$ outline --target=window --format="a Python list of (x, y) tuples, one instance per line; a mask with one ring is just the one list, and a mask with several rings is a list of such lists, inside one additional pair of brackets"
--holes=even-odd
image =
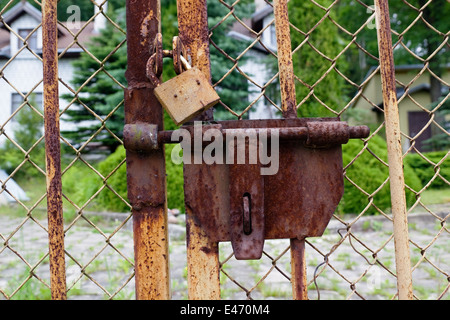
[(270, 27), (270, 45), (274, 47), (278, 46), (277, 45), (276, 33), (276, 29), (274, 24), (273, 23)]
[[(19, 29), (18, 32), (19, 36), (23, 39), (25, 39), (28, 37), (29, 37), (26, 42), (27, 42), (29, 49), (33, 50), (37, 49), (37, 32), (33, 32), (34, 29)], [(18, 42), (18, 49), (19, 49), (23, 46), (23, 42), (19, 37)]]
[[(31, 93), (28, 97), (27, 99), (29, 104), (33, 106), (33, 107), (37, 109), (42, 110), (43, 101), (42, 100), (43, 98), (42, 93)], [(15, 112), (24, 102), (24, 99), (22, 95), (18, 93), (12, 93), (11, 100), (11, 114)], [(26, 96), (26, 93), (22, 94)]]

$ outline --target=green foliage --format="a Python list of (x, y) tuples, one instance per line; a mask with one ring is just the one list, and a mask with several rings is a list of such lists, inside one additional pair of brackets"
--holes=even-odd
[(10, 140), (6, 140), (5, 144), (0, 149), (0, 162), (3, 168), (9, 175), (20, 166), (20, 170), (15, 173), (15, 178), (18, 179), (35, 177), (41, 174), (35, 165), (45, 170), (45, 149), (43, 140), (37, 144), (36, 143), (42, 136), (44, 122), (41, 114), (31, 108), (30, 106), (36, 107), (34, 100), (32, 93), (23, 106), (14, 117), (11, 124), (14, 125), (13, 134), (11, 138), (21, 147), (19, 148)]
[[(215, 87), (221, 99), (221, 102), (238, 114), (244, 110), (249, 104), (248, 98), (249, 88), (247, 79), (240, 74), (238, 70), (234, 69), (224, 80), (220, 79), (231, 70), (236, 64), (234, 60), (241, 54), (250, 43), (236, 39), (228, 35), (233, 23), (237, 21), (233, 17), (222, 21), (223, 19), (231, 10), (219, 1), (208, 1), (208, 24), (211, 29), (219, 24), (212, 32), (211, 42), (215, 44), (210, 46), (210, 51), (212, 78), (212, 83), (221, 82)], [(241, 19), (249, 18), (254, 11), (254, 6), (253, 1), (245, 0), (240, 2), (233, 7), (234, 14)], [(220, 104), (215, 107), (215, 120), (226, 120), (235, 118), (229, 111), (225, 109)], [(242, 67), (248, 59), (246, 55), (239, 58), (238, 66)], [(219, 51), (216, 47), (220, 48)]]
[[(341, 51), (344, 47), (338, 33), (337, 27), (328, 19), (323, 20), (318, 26), (316, 26), (326, 12), (316, 6), (313, 2), (301, 0), (291, 0), (289, 3), (289, 16), (291, 23), (305, 33), (309, 33), (309, 40), (303, 44), (301, 48), (296, 51), (293, 56), (294, 72), (307, 86), (300, 82), (296, 82), (296, 89), (297, 103), (299, 103), (309, 95), (311, 91), (311, 86), (315, 85), (314, 92), (315, 97), (311, 96), (308, 99), (299, 109), (299, 116), (306, 117), (335, 116), (332, 112), (328, 110), (322, 105), (323, 103), (334, 110), (338, 110), (343, 107), (346, 87), (344, 79), (333, 69), (329, 70), (334, 64), (324, 57), (325, 55), (330, 59), (334, 59)], [(294, 51), (307, 38), (304, 34), (295, 31), (291, 33), (292, 46)], [(337, 69), (341, 70), (346, 68), (344, 59), (338, 59), (336, 65)], [(324, 6), (329, 6), (333, 1), (322, 1)], [(328, 72), (328, 73), (322, 80), (321, 77)]]
[[(126, 63), (126, 46), (117, 47), (125, 38), (125, 34), (109, 23), (106, 28), (102, 30), (101, 35), (92, 38), (89, 47), (90, 53), (104, 63), (100, 63), (84, 51), (79, 59), (73, 61), (75, 71), (72, 83), (77, 88), (83, 86), (76, 98), (75, 105), (68, 109), (63, 116), (63, 120), (78, 123), (77, 129), (62, 131), (63, 136), (73, 143), (78, 144), (82, 143), (95, 134), (93, 142), (100, 142), (112, 151), (121, 143), (105, 129), (96, 134), (104, 123), (92, 115), (91, 110), (102, 119), (109, 118), (105, 123), (106, 128), (121, 138), (124, 122), (123, 101), (123, 87), (126, 83), (125, 75)], [(124, 10), (120, 10), (115, 13), (116, 22), (124, 28), (125, 24)], [(62, 97), (71, 102), (74, 98), (72, 94), (67, 94)], [(85, 83), (94, 73), (96, 75), (89, 82)], [(118, 108), (111, 116), (109, 113)]]
[(184, 188), (183, 165), (181, 164), (177, 165), (172, 162), (171, 157), (171, 153), (176, 144), (165, 145), (166, 163), (167, 192), (168, 207), (172, 209), (178, 209), (182, 212), (186, 211), (185, 210), (184, 197)]
[[(125, 156), (125, 149), (121, 146), (103, 161), (98, 164), (96, 168), (103, 177), (108, 177), (106, 183), (109, 187), (104, 188), (95, 198), (93, 205), (94, 209), (98, 209), (119, 212), (126, 212), (130, 210), (129, 206), (119, 197), (127, 200), (127, 188)], [(71, 168), (63, 175), (63, 193), (70, 194), (70, 198), (77, 206), (83, 206), (103, 185), (103, 181), (99, 175), (95, 174), (92, 170), (82, 163), (79, 163)], [(183, 172), (183, 165), (175, 165), (171, 160), (171, 152), (175, 145), (166, 145), (166, 159), (167, 191), (168, 207), (172, 209), (177, 208), (184, 212)], [(114, 190), (120, 197), (115, 194), (110, 188)]]
[[(419, 178), (421, 182), (421, 187), (423, 187), (431, 181), (439, 170), (439, 173), (445, 180), (450, 181), (450, 158), (448, 156), (446, 151), (440, 151), (436, 152), (425, 153), (424, 152), (422, 156), (416, 153), (412, 153), (408, 154), (405, 158), (405, 163), (409, 165), (415, 172)], [(438, 176), (430, 183), (429, 188), (436, 189), (444, 188), (449, 186), (448, 182), (446, 182)], [(434, 167), (439, 163), (440, 163), (438, 167)], [(443, 158), (447, 155), (447, 158)]]
[[(366, 149), (345, 171), (346, 176), (365, 192), (361, 191), (349, 181), (345, 178), (344, 183), (345, 189), (343, 198), (338, 208), (338, 212), (343, 213), (360, 213), (369, 203), (371, 198), (373, 198), (373, 204), (382, 211), (391, 207), (389, 181), (382, 187), (389, 175), (388, 168), (369, 152)], [(363, 148), (363, 142), (359, 140), (350, 140), (347, 145), (343, 145), (343, 160), (344, 166), (348, 165), (359, 153)], [(379, 158), (387, 163), (387, 154), (386, 143), (381, 137), (375, 136), (370, 140), (368, 149)], [(420, 181), (415, 172), (406, 162), (404, 168), (406, 184), (416, 191), (420, 189)], [(406, 192), (407, 204), (412, 205), (415, 200), (415, 194), (408, 190)], [(368, 210), (369, 214), (378, 212), (372, 205)], [(372, 194), (376, 191), (375, 195)]]
[[(450, 13), (450, 3), (445, 0), (434, 0), (430, 2), (423, 0), (412, 0), (407, 3), (403, 1), (390, 1), (389, 5), (391, 26), (392, 30), (401, 35), (402, 44), (408, 48), (408, 51), (401, 45), (397, 45), (394, 51), (394, 60), (397, 65), (423, 63), (413, 55), (423, 59), (428, 59), (445, 40), (445, 36), (448, 31), (448, 17)], [(341, 0), (337, 5), (336, 16), (332, 16), (340, 25), (351, 33), (358, 31), (356, 43), (371, 55), (363, 54), (357, 45), (351, 45), (346, 52), (345, 56), (348, 63), (348, 70), (345, 74), (352, 80), (359, 84), (371, 66), (378, 66), (378, 55), (377, 34), (374, 20), (370, 21), (364, 28), (360, 28), (373, 13), (373, 0), (363, 0), (359, 1), (349, 0)], [(450, 56), (448, 52), (448, 48), (444, 46), (430, 60), (429, 68), (438, 76), (442, 76), (443, 66), (450, 62)], [(434, 101), (440, 95), (439, 91), (440, 85), (432, 75), (430, 81)], [(352, 36), (340, 30), (340, 35), (347, 42), (352, 41)], [(393, 34), (393, 43), (399, 41), (398, 37)], [(361, 4), (367, 5), (368, 9)], [(428, 24), (433, 25), (432, 29)], [(421, 19), (416, 20), (421, 15)], [(424, 10), (419, 11), (420, 7)], [(433, 28), (439, 31), (437, 33)]]

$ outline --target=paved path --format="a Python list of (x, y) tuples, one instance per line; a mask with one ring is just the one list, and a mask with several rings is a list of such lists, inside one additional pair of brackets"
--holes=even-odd
[[(315, 271), (320, 274), (317, 280), (321, 299), (390, 299), (396, 294), (394, 251), (391, 222), (383, 217), (360, 218), (352, 227), (350, 236), (343, 224), (334, 219), (322, 238), (309, 239), (306, 251), (307, 277), (310, 282)], [(65, 238), (67, 257), (68, 299), (106, 299), (112, 296), (116, 299), (134, 299), (133, 244), (130, 220), (116, 233), (115, 229), (123, 222), (117, 219), (104, 223), (96, 220), (97, 230), (82, 219), (68, 230)], [(49, 299), (49, 290), (37, 278), (47, 283), (49, 278), (48, 269), (46, 222), (20, 219), (10, 219), (0, 216), (0, 242), (0, 300), (11, 295), (29, 277), (31, 269), (33, 276), (13, 297), (24, 299)], [(230, 243), (220, 244), (220, 260), (225, 262), (221, 276), (222, 298), (227, 299), (246, 299), (247, 295), (254, 299), (290, 299), (292, 294), (289, 281), (290, 273), (290, 256), (287, 239), (266, 241), (263, 259), (256, 261), (238, 261), (233, 258), (228, 259), (232, 252)], [(443, 229), (438, 220), (427, 214), (414, 213), (410, 215), (411, 258), (413, 266), (414, 293), (421, 299), (434, 299), (447, 289), (443, 299), (450, 299), (449, 285), (450, 263), (450, 237), (448, 229)], [(169, 224), (171, 283), (173, 299), (187, 299), (187, 280), (185, 238), (183, 225)], [(318, 299), (315, 283), (309, 285), (309, 299)], [(443, 206), (437, 210), (443, 216), (449, 215), (449, 206)], [(330, 253), (328, 263), (317, 268), (324, 260), (324, 255)], [(345, 221), (350, 222), (355, 217), (345, 217)], [(337, 243), (341, 243), (338, 247), (332, 248)]]

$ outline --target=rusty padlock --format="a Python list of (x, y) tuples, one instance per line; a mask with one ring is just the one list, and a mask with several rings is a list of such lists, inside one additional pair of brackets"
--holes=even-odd
[[(162, 50), (162, 37), (160, 33), (156, 35), (153, 47), (153, 52), (147, 64), (147, 76), (155, 87), (154, 92), (155, 96), (172, 119), (178, 125), (180, 125), (193, 119), (193, 118), (217, 104), (220, 98), (201, 70), (196, 67), (191, 67), (183, 53), (183, 47), (178, 37), (174, 37), (173, 42), (174, 46), (172, 51)], [(163, 83), (161, 82), (160, 77), (162, 70), (162, 57), (173, 57), (175, 69), (178, 74), (177, 76)]]

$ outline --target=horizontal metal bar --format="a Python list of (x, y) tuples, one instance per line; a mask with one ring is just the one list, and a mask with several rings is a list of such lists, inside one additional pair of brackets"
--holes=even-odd
[[(337, 122), (332, 123), (328, 122), (327, 125), (320, 123), (309, 124), (305, 127), (258, 128), (232, 128), (224, 129), (219, 125), (210, 125), (202, 126), (202, 136), (207, 130), (214, 129), (219, 130), (224, 137), (238, 137), (265, 134), (269, 139), (272, 135), (276, 134), (280, 140), (296, 140), (305, 141), (312, 146), (322, 146), (345, 143), (350, 139), (367, 138), (370, 132), (368, 126), (358, 126), (348, 127), (345, 122), (341, 123)], [(141, 123), (126, 125), (124, 129), (124, 139), (125, 147), (129, 150), (143, 152), (147, 152), (159, 149), (162, 144), (181, 143), (184, 138), (179, 135), (174, 135), (174, 131), (158, 131), (156, 125)], [(196, 133), (193, 126), (182, 128), (189, 131), (192, 140)]]

